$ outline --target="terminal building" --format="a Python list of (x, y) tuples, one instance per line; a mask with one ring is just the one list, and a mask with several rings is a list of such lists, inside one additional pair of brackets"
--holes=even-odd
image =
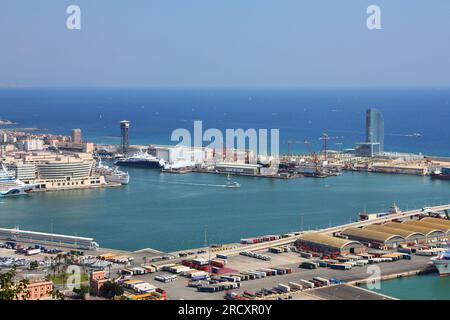
[(0, 228), (0, 239), (12, 241), (40, 244), (45, 246), (46, 245), (55, 245), (59, 247), (65, 247), (78, 249), (91, 250), (96, 250), (99, 246), (94, 240), (93, 238), (80, 237), (76, 236), (65, 235), (50, 233), (46, 233), (30, 231), (21, 230), (17, 228), (10, 229)]
[(17, 154), (16, 157), (9, 157), (5, 159), (8, 169), (14, 173), (16, 178), (28, 184), (36, 184), (36, 191), (73, 189), (80, 188), (99, 187), (107, 184), (104, 177), (95, 173), (94, 168), (95, 162), (91, 154), (82, 153), (72, 154), (66, 154), (46, 152), (30, 153)]
[(318, 233), (314, 232), (309, 232), (301, 235), (298, 240), (295, 241), (295, 246), (302, 250), (317, 252), (328, 254), (335, 253), (344, 255), (347, 254), (356, 254), (360, 253), (365, 252), (365, 248), (360, 242), (346, 239), (339, 238)]
[(393, 248), (397, 248), (400, 244), (404, 244), (407, 242), (405, 238), (400, 235), (366, 229), (350, 227), (350, 228), (345, 229), (340, 233), (352, 240), (359, 241), (367, 246), (377, 248), (377, 249), (388, 250)]

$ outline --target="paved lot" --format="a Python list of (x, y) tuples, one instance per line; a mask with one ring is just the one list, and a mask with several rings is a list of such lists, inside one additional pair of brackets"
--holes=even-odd
[(358, 287), (342, 284), (343, 285), (338, 285), (311, 290), (309, 293), (312, 297), (316, 297), (320, 299), (329, 300), (392, 300), (386, 296), (380, 295), (375, 293)]
[[(365, 279), (371, 275), (368, 271), (367, 267), (355, 267), (350, 270), (345, 271), (326, 268), (321, 268), (313, 270), (302, 269), (298, 268), (300, 261), (304, 260), (294, 253), (278, 254), (271, 262), (262, 261), (252, 258), (240, 256), (236, 256), (230, 257), (227, 267), (241, 271), (245, 271), (265, 267), (292, 267), (292, 274), (273, 276), (260, 279), (241, 282), (241, 288), (233, 291), (240, 293), (247, 291), (254, 293), (262, 288), (272, 288), (280, 283), (297, 282), (301, 279), (309, 280), (316, 276), (320, 276), (328, 279), (335, 278), (346, 282)], [(226, 292), (208, 293), (197, 292), (195, 288), (187, 287), (188, 279), (181, 276), (174, 282), (165, 284), (154, 280), (155, 275), (162, 274), (163, 272), (134, 277), (132, 278), (140, 279), (167, 290), (168, 298), (173, 300), (184, 299), (209, 300), (223, 299)], [(428, 257), (413, 256), (413, 260), (402, 260), (395, 262), (387, 262), (374, 265), (379, 267), (381, 275), (387, 275), (417, 270), (425, 268), (429, 260)], [(313, 294), (314, 290), (302, 293), (293, 295), (294, 299), (321, 299), (325, 297), (325, 293), (319, 295)], [(342, 291), (344, 296), (357, 295), (362, 293), (354, 294), (353, 290)]]

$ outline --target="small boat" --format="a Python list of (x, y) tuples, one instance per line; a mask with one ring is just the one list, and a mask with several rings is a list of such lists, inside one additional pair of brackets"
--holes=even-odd
[(230, 188), (239, 188), (241, 186), (238, 182), (234, 181), (232, 181), (230, 175), (227, 176), (227, 181), (225, 185), (225, 187)]

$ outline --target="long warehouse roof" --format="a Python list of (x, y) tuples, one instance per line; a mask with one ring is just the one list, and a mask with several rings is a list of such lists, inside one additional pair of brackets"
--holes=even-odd
[(427, 237), (431, 234), (436, 232), (444, 234), (445, 233), (437, 229), (433, 229), (421, 226), (414, 225), (402, 223), (394, 222), (389, 222), (385, 225), (392, 227), (400, 229), (413, 231), (418, 232), (424, 233)]
[(384, 225), (369, 225), (363, 228), (365, 229), (387, 233), (395, 235), (399, 235), (405, 238), (406, 239), (408, 239), (412, 237), (417, 236), (425, 238), (425, 234), (418, 232), (407, 230), (399, 229), (392, 227)]
[(426, 217), (420, 220), (426, 222), (442, 224), (450, 227), (450, 220), (445, 219), (441, 219), (432, 217)]
[(346, 239), (339, 238), (331, 236), (325, 235), (315, 232), (309, 232), (301, 235), (298, 239), (308, 241), (315, 243), (328, 246), (337, 248), (341, 248), (341, 249), (350, 244), (362, 245), (360, 242)]
[(428, 228), (440, 230), (441, 231), (447, 233), (450, 231), (450, 226), (446, 226), (444, 225), (427, 222), (425, 221), (412, 220), (410, 221), (403, 222), (406, 224), (414, 225)]
[(349, 236), (352, 236), (365, 239), (384, 243), (391, 239), (395, 238), (399, 238), (404, 239), (401, 235), (382, 232), (365, 229), (351, 227), (342, 231), (342, 234)]

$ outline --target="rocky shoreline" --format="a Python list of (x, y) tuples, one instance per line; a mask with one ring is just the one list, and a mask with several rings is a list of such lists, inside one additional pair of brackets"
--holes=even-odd
[(12, 125), (16, 124), (15, 122), (8, 120), (4, 119), (0, 119), (0, 125)]

